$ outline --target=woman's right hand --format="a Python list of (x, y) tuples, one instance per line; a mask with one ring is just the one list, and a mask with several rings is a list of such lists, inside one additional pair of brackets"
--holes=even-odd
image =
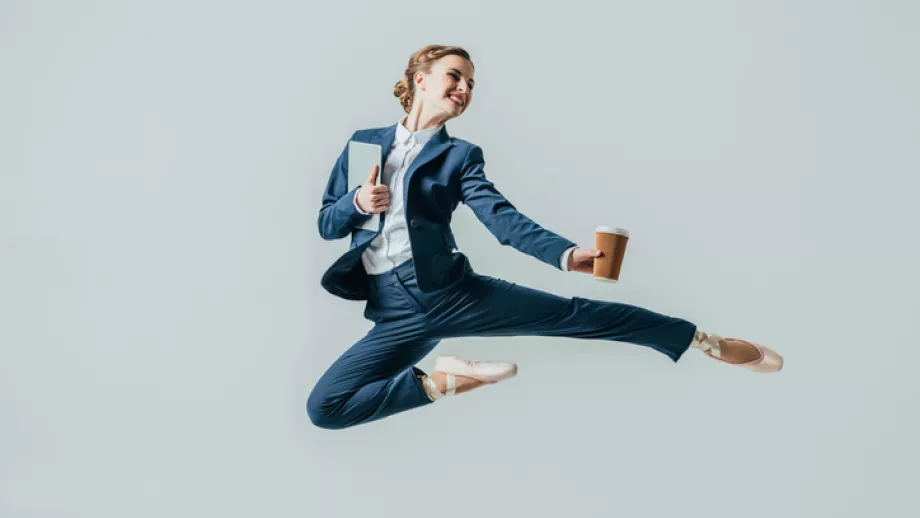
[(379, 165), (374, 165), (370, 175), (363, 185), (362, 184), (357, 193), (357, 203), (360, 209), (368, 213), (374, 214), (384, 212), (388, 207), (390, 201), (389, 190), (386, 185), (376, 185), (376, 180), (379, 169)]

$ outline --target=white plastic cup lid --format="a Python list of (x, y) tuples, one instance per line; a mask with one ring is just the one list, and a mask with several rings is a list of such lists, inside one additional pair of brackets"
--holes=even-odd
[(629, 236), (629, 232), (627, 230), (620, 228), (615, 228), (607, 226), (599, 226), (596, 228), (596, 232), (603, 233), (616, 234), (623, 235), (627, 237)]

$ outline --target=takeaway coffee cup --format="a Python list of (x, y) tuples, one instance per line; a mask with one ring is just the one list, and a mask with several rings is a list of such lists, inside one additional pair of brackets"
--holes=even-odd
[(602, 252), (602, 256), (594, 259), (593, 276), (596, 280), (614, 283), (618, 281), (619, 276), (629, 237), (629, 233), (625, 229), (600, 226), (596, 228), (596, 241), (595, 248)]

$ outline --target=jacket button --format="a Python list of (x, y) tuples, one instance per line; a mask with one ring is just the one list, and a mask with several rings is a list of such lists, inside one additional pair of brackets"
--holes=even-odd
[(417, 220), (416, 219), (412, 219), (411, 221), (410, 219), (410, 224), (411, 228), (418, 228), (419, 226), (419, 224)]

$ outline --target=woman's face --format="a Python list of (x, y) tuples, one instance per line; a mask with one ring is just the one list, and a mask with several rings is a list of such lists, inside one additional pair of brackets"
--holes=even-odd
[(463, 113), (472, 101), (472, 92), (474, 84), (473, 75), (474, 71), (470, 62), (460, 56), (448, 55), (434, 63), (430, 74), (417, 73), (415, 77), (416, 85), (416, 94), (422, 96), (424, 105), (427, 111), (432, 108), (450, 118), (456, 117)]

